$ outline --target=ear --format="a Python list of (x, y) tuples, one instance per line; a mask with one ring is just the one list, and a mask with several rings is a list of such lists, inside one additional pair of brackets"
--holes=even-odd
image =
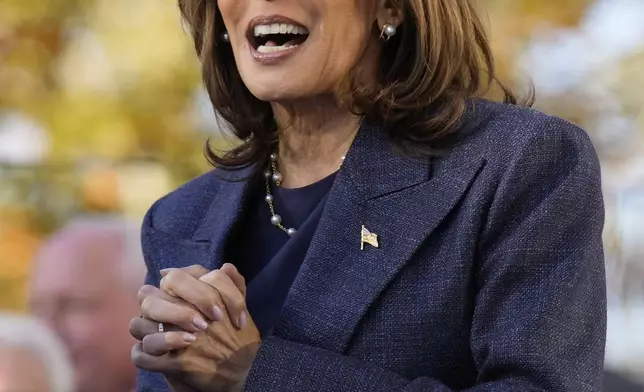
[(402, 2), (394, 0), (378, 0), (378, 8), (376, 14), (376, 22), (380, 30), (386, 24), (390, 24), (398, 28), (403, 21), (403, 15)]

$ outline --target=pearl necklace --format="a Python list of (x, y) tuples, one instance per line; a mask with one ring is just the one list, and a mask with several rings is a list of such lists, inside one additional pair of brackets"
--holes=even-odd
[[(277, 153), (272, 153), (270, 156), (269, 168), (264, 172), (266, 192), (265, 199), (271, 215), (270, 222), (275, 226), (286, 233), (287, 235), (292, 236), (298, 231), (294, 228), (288, 228), (284, 226), (282, 217), (276, 213), (274, 203), (274, 197), (271, 192), (271, 180), (279, 187), (283, 179), (282, 174), (277, 169), (277, 160), (278, 156)], [(345, 159), (345, 156), (342, 156), (342, 163)], [(342, 164), (340, 166), (341, 169)]]

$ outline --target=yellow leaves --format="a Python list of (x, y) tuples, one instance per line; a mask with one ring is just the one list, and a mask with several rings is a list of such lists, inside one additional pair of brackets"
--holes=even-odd
[(81, 95), (75, 96), (60, 94), (57, 99), (48, 101), (43, 104), (43, 113), (53, 138), (51, 160), (74, 162), (82, 157), (99, 156), (104, 158), (119, 159), (130, 155), (136, 150), (137, 132), (131, 120), (124, 111), (119, 101), (108, 97), (101, 97)]
[(40, 238), (24, 226), (14, 225), (13, 226), (0, 228), (0, 279), (23, 279), (28, 275), (29, 267), (29, 262), (33, 257), (36, 250), (40, 242)]
[(119, 209), (118, 187), (118, 180), (117, 173), (112, 169), (108, 167), (98, 167), (88, 169), (84, 174), (82, 180), (82, 187), (81, 194), (85, 210), (104, 212), (114, 211)]
[(594, 3), (594, 0), (569, 0), (547, 1), (538, 1), (533, 0), (529, 1), (515, 1), (517, 15), (522, 15), (521, 21), (525, 24), (535, 26), (535, 23), (546, 23), (560, 27), (574, 27), (579, 23), (580, 17), (584, 14), (588, 7)]
[(121, 207), (124, 213), (136, 219), (141, 219), (149, 207), (161, 195), (169, 193), (175, 186), (167, 169), (158, 163), (152, 162), (136, 161), (121, 165), (118, 169), (118, 193)]
[(11, 211), (5, 209), (0, 211), (0, 222), (5, 222), (9, 216), (14, 215), (12, 220), (13, 225), (9, 226), (0, 224), (0, 309), (7, 309), (19, 311), (26, 309), (26, 302), (25, 289), (29, 274), (32, 260), (41, 240), (38, 236), (25, 225), (21, 225), (17, 222), (19, 218), (14, 214), (21, 212), (15, 210)]
[(501, 75), (506, 79), (512, 79), (514, 75), (511, 70), (516, 60), (525, 48), (526, 42), (538, 34), (547, 34), (549, 29), (556, 28), (572, 28), (578, 25), (581, 18), (594, 0), (559, 0), (555, 2), (539, 0), (487, 0), (490, 25), (490, 36)]
[(87, 17), (113, 68), (116, 76), (126, 82), (131, 82), (144, 87), (157, 88), (172, 82), (177, 73), (184, 74), (189, 68), (193, 68), (191, 84), (197, 82), (197, 61), (187, 35), (182, 32), (179, 15), (175, 3), (171, 1), (145, 0), (130, 1), (124, 0), (97, 0), (96, 6)]

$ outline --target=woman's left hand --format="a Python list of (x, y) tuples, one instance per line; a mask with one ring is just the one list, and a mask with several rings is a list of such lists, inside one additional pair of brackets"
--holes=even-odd
[[(173, 270), (164, 276), (161, 286), (163, 293), (150, 291), (149, 295), (157, 297), (156, 301), (148, 301), (149, 305), (142, 308), (143, 313), (141, 319), (133, 321), (131, 326), (132, 334), (140, 340), (146, 339), (147, 345), (140, 343), (132, 349), (132, 360), (137, 367), (146, 370), (163, 373), (171, 385), (187, 384), (201, 392), (209, 392), (230, 391), (243, 384), (245, 377), (251, 366), (260, 344), (260, 335), (252, 320), (244, 309), (242, 322), (238, 319), (232, 322), (226, 304), (236, 303), (239, 307), (239, 298), (243, 298), (245, 310), (245, 288), (243, 280), (234, 267), (227, 266), (221, 270), (211, 271), (198, 278), (194, 268), (185, 270)], [(173, 296), (172, 301), (176, 306), (178, 300), (185, 301), (185, 306), (194, 309), (220, 307), (224, 313), (204, 331), (195, 333), (195, 341), (188, 343), (184, 341), (175, 343), (169, 338), (177, 334), (170, 332), (158, 332), (158, 322), (166, 322), (177, 315), (170, 315), (162, 321), (160, 311), (163, 306), (158, 298), (169, 295)], [(188, 325), (190, 320), (184, 320)], [(244, 324), (240, 330), (239, 324)]]

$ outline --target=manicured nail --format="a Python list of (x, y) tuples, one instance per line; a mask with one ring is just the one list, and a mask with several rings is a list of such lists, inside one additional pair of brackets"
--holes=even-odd
[(196, 336), (192, 334), (186, 333), (185, 335), (184, 333), (182, 337), (184, 341), (190, 343), (196, 341)]
[(218, 306), (214, 306), (213, 309), (213, 320), (216, 321), (222, 321), (224, 317), (222, 309)]
[(245, 311), (241, 313), (238, 319), (238, 327), (241, 329), (245, 328), (247, 322), (247, 318), (246, 313)]
[(200, 317), (194, 317), (192, 320), (193, 325), (197, 328), (203, 331), (204, 329), (205, 331), (208, 327), (208, 325), (205, 320), (204, 320)]

